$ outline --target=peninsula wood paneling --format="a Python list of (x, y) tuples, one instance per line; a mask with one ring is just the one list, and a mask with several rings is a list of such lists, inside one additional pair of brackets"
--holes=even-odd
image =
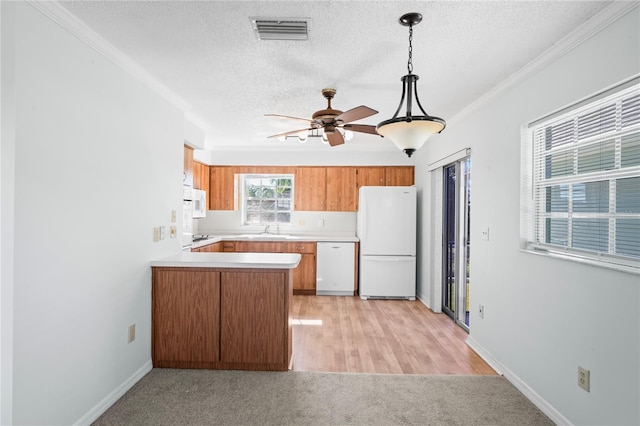
[(153, 301), (152, 305), (153, 327), (153, 359), (155, 367), (162, 367), (164, 362), (217, 362), (219, 358), (219, 307), (220, 273), (191, 268), (155, 269), (153, 270)]
[(225, 363), (288, 364), (289, 355), (284, 349), (291, 346), (287, 341), (291, 333), (288, 315), (286, 287), (284, 283), (287, 277), (284, 272), (262, 273), (242, 272), (222, 272), (221, 301), (221, 361)]

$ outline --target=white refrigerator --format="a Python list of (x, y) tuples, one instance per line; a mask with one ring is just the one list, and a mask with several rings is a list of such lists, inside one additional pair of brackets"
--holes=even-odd
[(362, 299), (375, 298), (399, 298), (415, 300), (416, 290), (416, 237), (417, 195), (415, 186), (364, 186), (359, 189), (357, 220), (357, 236), (360, 242), (359, 253), (359, 294)]

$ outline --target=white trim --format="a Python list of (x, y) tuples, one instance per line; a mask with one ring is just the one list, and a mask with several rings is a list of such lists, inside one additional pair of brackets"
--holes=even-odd
[(431, 172), (431, 218), (430, 222), (431, 230), (431, 252), (430, 267), (431, 271), (430, 276), (431, 280), (430, 287), (432, 298), (432, 302), (431, 309), (437, 313), (441, 313), (442, 309), (443, 251), (443, 187), (443, 168), (439, 167)]
[[(57, 2), (55, 1), (46, 1), (24, 0), (30, 5), (59, 25), (64, 29), (119, 67), (147, 86), (181, 110), (186, 111), (191, 110), (191, 106), (178, 95), (155, 78), (142, 67), (98, 34)], [(192, 114), (188, 117), (193, 120), (195, 114)]]
[(537, 73), (604, 29), (639, 6), (639, 2), (614, 1), (595, 16), (577, 28), (571, 33), (556, 43), (550, 48), (491, 90), (463, 109), (447, 121), (449, 126), (487, 104)]
[(427, 171), (431, 172), (436, 169), (457, 161), (461, 159), (471, 155), (471, 148), (464, 148), (445, 157), (432, 163), (427, 166)]
[(73, 424), (75, 425), (90, 425), (104, 413), (141, 379), (153, 369), (152, 362), (150, 359), (131, 376), (109, 394), (84, 415)]
[(606, 268), (621, 272), (637, 275), (640, 275), (640, 261), (630, 260), (625, 259), (618, 261), (604, 257), (580, 255), (577, 250), (563, 252), (540, 246), (531, 244), (527, 247), (518, 250), (522, 252), (545, 257), (571, 261), (598, 267)]
[(416, 299), (422, 303), (427, 309), (431, 310), (430, 304), (430, 300), (428, 298), (421, 294), (417, 294), (416, 297)]
[(466, 341), (467, 345), (473, 350), (499, 374), (503, 376), (528, 399), (557, 425), (572, 425), (572, 423), (554, 407), (530, 387), (514, 373), (497, 360), (490, 352), (483, 347), (470, 335)]

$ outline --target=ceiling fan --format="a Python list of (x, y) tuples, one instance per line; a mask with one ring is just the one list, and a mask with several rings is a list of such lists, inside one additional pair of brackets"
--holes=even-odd
[(336, 95), (336, 90), (332, 88), (326, 88), (322, 90), (323, 96), (327, 99), (328, 103), (327, 109), (317, 111), (313, 114), (311, 120), (307, 119), (276, 114), (265, 114), (265, 116), (278, 117), (307, 122), (310, 127), (286, 132), (270, 136), (269, 138), (284, 137), (306, 131), (322, 129), (330, 145), (333, 146), (345, 144), (344, 133), (341, 129), (377, 135), (376, 126), (360, 124), (352, 124), (350, 123), (373, 115), (379, 112), (363, 105), (354, 108), (344, 112), (331, 108), (331, 100)]

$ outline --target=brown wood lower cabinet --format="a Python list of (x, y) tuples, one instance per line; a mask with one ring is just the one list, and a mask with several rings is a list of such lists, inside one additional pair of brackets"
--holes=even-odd
[(154, 367), (167, 368), (235, 369), (252, 370), (287, 370), (290, 365), (292, 350), (291, 304), (293, 275), (290, 269), (242, 269), (153, 267), (152, 272), (152, 358)]

